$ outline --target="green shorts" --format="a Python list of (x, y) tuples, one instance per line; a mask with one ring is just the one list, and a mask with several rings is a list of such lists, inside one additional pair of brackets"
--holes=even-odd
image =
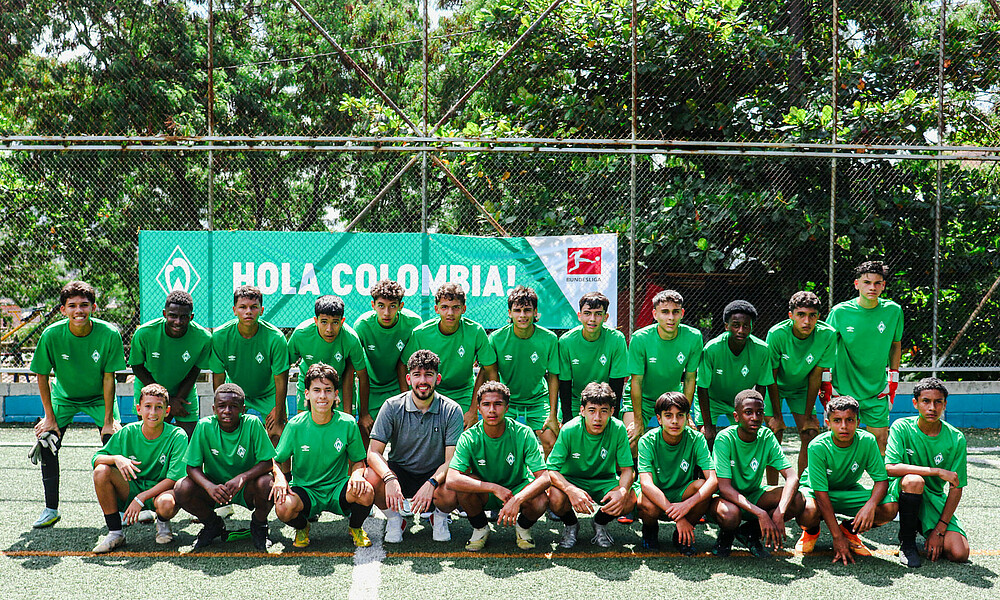
[(251, 398), (247, 397), (245, 403), (246, 407), (255, 411), (259, 414), (261, 422), (263, 423), (267, 415), (275, 408), (274, 401), (274, 395), (265, 397)]
[(887, 399), (884, 398), (880, 399), (876, 397), (872, 399), (859, 400), (860, 410), (859, 423), (866, 427), (881, 428), (885, 428), (889, 427), (889, 415), (890, 413)]
[[(929, 492), (925, 489), (918, 513), (922, 532), (926, 535), (938, 524), (947, 499), (947, 494), (941, 494)], [(901, 484), (902, 478), (891, 478), (885, 502), (898, 502), (901, 491)], [(947, 531), (955, 531), (968, 538), (957, 516), (953, 515), (947, 527)]]
[[(484, 510), (491, 511), (498, 511), (503, 508), (503, 504), (498, 497), (490, 493), (484, 506)], [(513, 494), (517, 494), (528, 485), (530, 484), (532, 480), (526, 479), (510, 490)]]
[[(868, 501), (871, 497), (872, 490), (858, 484), (851, 488), (839, 490), (830, 490), (827, 492), (834, 510), (836, 513), (850, 516), (854, 516)], [(799, 490), (805, 498), (815, 498), (815, 491), (806, 486), (800, 486)], [(891, 502), (890, 501), (887, 494), (879, 505)]]
[(182, 406), (186, 409), (188, 414), (182, 417), (171, 417), (178, 422), (197, 422), (200, 418), (200, 403), (196, 395), (194, 401), (182, 401)]
[(340, 501), (341, 495), (350, 478), (346, 478), (336, 483), (331, 487), (325, 487), (321, 489), (297, 486), (292, 482), (292, 489), (297, 493), (303, 492), (307, 495), (310, 506), (305, 518), (310, 519), (317, 516), (324, 511), (344, 516), (348, 514), (345, 508), (341, 506)]
[[(775, 486), (766, 485), (752, 490), (738, 490), (750, 503), (756, 505), (762, 496), (769, 491), (783, 487), (781, 486)], [(745, 519), (757, 519), (756, 515), (740, 508), (741, 516)]]
[[(642, 404), (642, 412), (643, 418), (646, 422), (645, 428), (647, 429), (658, 426), (655, 413), (655, 400), (646, 400), (644, 397)], [(623, 399), (622, 414), (629, 413), (633, 413), (633, 419), (634, 417), (634, 408), (630, 397), (626, 396)]]
[[(711, 422), (713, 425), (717, 424), (720, 416), (725, 416), (729, 425), (736, 424), (732, 416), (735, 411), (734, 405), (728, 405), (723, 402), (714, 400), (710, 400)], [(703, 425), (701, 412), (697, 400), (693, 404), (691, 412), (691, 416), (696, 425), (700, 427)]]
[(533, 431), (539, 431), (544, 428), (544, 424), (549, 415), (549, 407), (547, 403), (531, 405), (516, 405), (511, 403), (508, 409), (507, 416), (528, 425)]
[[(63, 399), (52, 397), (51, 401), (56, 422), (60, 429), (70, 424), (75, 416), (82, 412), (94, 420), (98, 428), (104, 424), (105, 408), (103, 396), (97, 396), (91, 399), (77, 400)], [(117, 398), (113, 404), (113, 417), (116, 422), (120, 422), (121, 418)]]
[[(783, 404), (787, 406), (789, 411), (793, 414), (803, 415), (806, 414), (806, 410), (807, 400), (804, 393), (794, 398), (790, 398), (786, 397), (782, 398)], [(766, 399), (765, 402), (765, 415), (769, 417), (773, 416), (770, 401)], [(813, 412), (815, 415), (816, 404), (814, 400), (813, 405)]]
[(658, 488), (664, 495), (669, 503), (674, 503), (682, 502), (684, 499), (684, 493), (693, 482), (691, 481), (679, 486), (663, 489), (665, 488)]
[[(117, 502), (119, 512), (124, 511), (137, 495), (152, 488), (159, 483), (158, 481), (138, 480), (133, 479), (128, 482), (129, 491), (126, 500), (118, 499)], [(153, 509), (153, 502), (155, 498), (150, 498), (145, 501), (142, 506), (143, 509)]]
[(565, 477), (568, 482), (586, 492), (594, 502), (600, 503), (606, 494), (620, 485), (618, 478), (610, 479), (584, 479)]
[(216, 503), (215, 508), (228, 505), (239, 505), (250, 510), (254, 510), (255, 507), (247, 501), (244, 495), (245, 488), (241, 488), (237, 493), (231, 500), (230, 502), (223, 504)]

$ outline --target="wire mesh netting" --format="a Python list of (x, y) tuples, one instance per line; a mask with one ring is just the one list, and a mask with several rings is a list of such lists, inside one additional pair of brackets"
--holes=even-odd
[[(0, 16), (0, 203), (5, 333), (34, 309), (49, 316), (62, 281), (83, 276), (104, 292), (106, 312), (128, 334), (138, 323), (138, 230), (206, 230), (428, 232), (488, 236), (618, 233), (619, 326), (627, 332), (649, 322), (649, 301), (657, 289), (676, 288), (686, 297), (687, 320), (712, 336), (720, 330), (721, 309), (730, 299), (747, 298), (762, 312), (757, 334), (785, 316), (788, 296), (800, 289), (816, 290), (828, 305), (854, 296), (851, 271), (863, 259), (883, 258), (893, 273), (886, 295), (905, 306), (904, 364), (918, 369), (1000, 369), (996, 335), (1000, 241), (996, 147), (1000, 141), (1000, 8), (992, 1), (883, 0), (747, 2), (743, 0), (500, 0), (354, 3), (346, 0), (289, 2), (178, 0), (157, 3), (25, 0)], [(5, 339), (4, 350), (32, 344), (38, 328), (26, 327)]]

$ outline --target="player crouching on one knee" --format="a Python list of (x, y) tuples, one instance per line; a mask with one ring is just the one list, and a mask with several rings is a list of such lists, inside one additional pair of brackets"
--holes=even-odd
[[(799, 478), (770, 429), (762, 426), (765, 414), (763, 395), (749, 388), (737, 394), (734, 400), (736, 426), (726, 427), (715, 439), (714, 452), (720, 496), (739, 509), (734, 518), (721, 520), (719, 537), (713, 552), (719, 556), (728, 556), (735, 537), (756, 557), (770, 556), (764, 544), (778, 550), (784, 545), (786, 520), (798, 517), (804, 506), (804, 499), (798, 490)], [(775, 467), (785, 480), (784, 486), (763, 486), (762, 474), (765, 467)], [(739, 525), (741, 518), (748, 522)], [(731, 516), (727, 506), (727, 517)]]
[(568, 549), (575, 545), (579, 528), (577, 513), (593, 515), (594, 536), (591, 542), (603, 548), (609, 548), (614, 541), (606, 526), (618, 516), (630, 513), (636, 505), (633, 461), (625, 425), (611, 414), (617, 397), (608, 383), (591, 382), (582, 390), (579, 416), (567, 422), (562, 428), (549, 456), (548, 463), (551, 486), (548, 491), (550, 508), (565, 524), (560, 547)]
[(477, 552), (484, 547), (490, 532), (485, 510), (499, 510), (498, 524), (514, 526), (517, 546), (522, 549), (535, 548), (530, 528), (547, 509), (548, 501), (545, 491), (551, 483), (533, 429), (506, 416), (511, 394), (507, 386), (495, 381), (488, 381), (479, 388), (475, 400), (482, 418), (477, 424), (463, 432), (458, 441), (448, 472), (446, 485), (457, 493), (459, 505), (465, 511), (474, 530), (465, 549)]
[(921, 532), (925, 538), (924, 550), (931, 561), (943, 557), (953, 562), (966, 562), (971, 551), (967, 537), (955, 512), (967, 482), (967, 446), (964, 434), (942, 419), (946, 409), (948, 392), (942, 380), (933, 377), (923, 379), (913, 387), (913, 404), (919, 415), (897, 420), (890, 429), (885, 459), (887, 472), (891, 479), (888, 495), (898, 506), (899, 519), (900, 563), (910, 567), (920, 567), (921, 561), (916, 544), (916, 533)]
[(269, 546), (267, 520), (273, 504), (270, 498), (273, 480), (275, 450), (261, 421), (245, 412), (245, 395), (241, 387), (233, 383), (224, 383), (215, 391), (213, 407), (214, 415), (200, 420), (194, 428), (185, 458), (188, 474), (174, 485), (177, 504), (205, 524), (194, 543), (193, 549), (197, 550), (211, 544), (215, 538), (228, 539), (223, 519), (213, 511), (218, 507), (238, 504), (253, 511), (250, 522), (251, 540), (258, 551), (266, 552)]
[[(874, 435), (857, 429), (860, 411), (859, 402), (848, 395), (833, 398), (826, 406), (826, 425), (830, 430), (813, 439), (809, 444), (807, 468), (803, 471), (800, 482), (800, 490), (805, 498), (805, 507), (798, 521), (804, 530), (795, 547), (797, 551), (807, 553), (812, 551), (818, 538), (820, 521), (825, 521), (833, 537), (834, 562), (854, 562), (852, 554), (870, 557), (871, 553), (858, 536), (868, 530), (891, 521), (896, 513), (895, 505), (888, 503), (886, 496), (889, 484), (884, 462)], [(875, 483), (871, 489), (861, 486), (860, 479), (866, 471)], [(837, 514), (853, 516), (838, 524)]]
[[(673, 391), (663, 393), (655, 402), (654, 411), (660, 426), (647, 432), (640, 438), (638, 446), (638, 468), (641, 487), (638, 510), (642, 523), (642, 544), (644, 549), (658, 551), (659, 520), (664, 518), (675, 522), (676, 529), (673, 535), (673, 544), (680, 553), (689, 556), (694, 554), (694, 527), (706, 512), (719, 523), (736, 522), (738, 510), (735, 506), (713, 495), (718, 487), (715, 466), (703, 434), (687, 425), (691, 405), (684, 393)], [(700, 469), (703, 478), (696, 476)]]
[(130, 525), (136, 523), (143, 508), (153, 508), (156, 513), (156, 543), (165, 544), (174, 540), (168, 522), (177, 512), (173, 489), (176, 481), (184, 475), (184, 456), (187, 446), (187, 436), (181, 428), (164, 422), (169, 410), (169, 392), (160, 384), (152, 384), (142, 388), (136, 410), (139, 421), (127, 425), (113, 435), (102, 448), (95, 453), (92, 463), (94, 468), (93, 478), (96, 494), (109, 531), (92, 551), (96, 553), (105, 553), (126, 543), (121, 521)]
[(285, 427), (277, 447), (275, 459), (279, 464), (292, 459), (292, 478), (290, 484), (280, 471), (276, 471), (272, 494), (275, 504), (275, 512), (279, 519), (297, 529), (293, 545), (301, 548), (309, 545), (309, 519), (325, 511), (348, 516), (350, 533), (356, 547), (366, 547), (372, 544), (362, 526), (375, 500), (374, 486), (365, 479), (366, 453), (357, 424), (351, 415), (336, 410), (339, 400), (337, 391), (339, 376), (334, 368), (324, 363), (316, 363), (310, 366), (305, 376), (305, 398), (308, 410), (293, 417)]

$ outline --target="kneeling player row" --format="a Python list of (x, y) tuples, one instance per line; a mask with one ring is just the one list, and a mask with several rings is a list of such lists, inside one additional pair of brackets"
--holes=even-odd
[[(704, 515), (721, 527), (713, 553), (726, 556), (737, 539), (758, 557), (783, 545), (785, 521), (795, 517), (804, 529), (796, 549), (809, 553), (815, 544), (820, 520), (825, 520), (834, 538), (835, 560), (853, 561), (851, 554), (870, 554), (857, 535), (900, 514), (901, 561), (910, 566), (920, 565), (914, 536), (924, 533), (928, 557), (966, 560), (969, 545), (954, 513), (965, 484), (965, 443), (962, 434), (941, 420), (948, 394), (940, 380), (926, 379), (914, 388), (914, 404), (920, 415), (894, 423), (885, 464), (871, 435), (857, 430), (858, 403), (850, 397), (835, 398), (826, 409), (830, 431), (812, 442), (802, 484), (763, 421), (764, 401), (754, 389), (738, 394), (733, 415), (738, 424), (719, 433), (712, 457), (702, 434), (686, 426), (689, 404), (683, 393), (667, 392), (656, 401), (658, 427), (640, 440), (637, 485), (624, 424), (610, 416), (615, 395), (607, 384), (590, 384), (582, 391), (580, 415), (562, 429), (546, 466), (531, 429), (506, 417), (510, 391), (497, 381), (484, 384), (476, 397), (482, 421), (459, 436), (444, 472), (421, 479), (396, 463), (380, 460), (384, 444), (366, 455), (353, 419), (337, 411), (337, 371), (321, 363), (310, 367), (305, 379), (309, 409), (291, 420), (274, 451), (258, 419), (243, 415), (243, 392), (235, 385), (220, 386), (213, 405), (217, 415), (201, 420), (187, 450), (183, 432), (163, 424), (166, 392), (153, 385), (144, 389), (138, 409), (142, 422), (127, 426), (95, 455), (95, 485), (110, 533), (94, 550), (105, 553), (124, 542), (119, 511), (131, 522), (151, 500), (158, 514), (158, 543), (172, 541), (167, 521), (182, 507), (206, 524), (195, 542), (196, 550), (225, 535), (224, 524), (212, 509), (235, 502), (253, 510), (250, 532), (257, 549), (268, 549), (266, 519), (273, 502), (278, 518), (296, 528), (295, 547), (309, 544), (309, 520), (325, 510), (348, 516), (355, 545), (371, 544), (361, 526), (374, 503), (388, 515), (386, 542), (399, 541), (404, 527), (398, 510), (407, 503), (415, 513), (433, 508), (434, 540), (449, 541), (448, 512), (460, 505), (475, 529), (466, 549), (482, 550), (491, 531), (484, 511), (497, 510), (499, 524), (514, 525), (519, 548), (534, 548), (530, 527), (550, 508), (565, 524), (560, 547), (573, 547), (579, 531), (577, 513), (594, 514), (594, 543), (607, 548), (614, 542), (607, 528), (613, 518), (638, 507), (643, 523), (643, 547), (657, 550), (659, 519), (675, 521), (673, 543), (680, 552), (693, 555), (694, 527)], [(433, 387), (413, 380), (412, 412), (420, 419), (454, 410), (452, 401), (433, 394)], [(776, 467), (786, 479), (783, 487), (767, 488), (761, 481), (766, 466)], [(293, 462), (291, 485), (277, 463)], [(866, 471), (876, 484), (869, 491), (858, 483)], [(838, 524), (836, 514), (853, 517)]]

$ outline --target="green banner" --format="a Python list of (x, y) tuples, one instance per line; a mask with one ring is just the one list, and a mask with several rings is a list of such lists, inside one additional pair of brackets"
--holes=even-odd
[(241, 285), (257, 285), (264, 294), (264, 319), (280, 327), (293, 327), (314, 315), (313, 306), (317, 297), (330, 293), (344, 298), (348, 324), (371, 307), (370, 288), (381, 279), (396, 279), (406, 290), (405, 306), (427, 318), (433, 315), (433, 291), (446, 282), (460, 283), (467, 292), (467, 316), (492, 330), (508, 323), (506, 295), (517, 284), (534, 288), (539, 296), (540, 325), (559, 330), (576, 326), (577, 298), (590, 291), (601, 291), (610, 298), (613, 324), (617, 302), (617, 237), (613, 234), (516, 238), (489, 238), (419, 233), (221, 232), (141, 231), (139, 237), (140, 311), (143, 322), (160, 316), (166, 294), (175, 289), (187, 290), (194, 298), (196, 321), (208, 327), (218, 326), (233, 318), (232, 291)]

